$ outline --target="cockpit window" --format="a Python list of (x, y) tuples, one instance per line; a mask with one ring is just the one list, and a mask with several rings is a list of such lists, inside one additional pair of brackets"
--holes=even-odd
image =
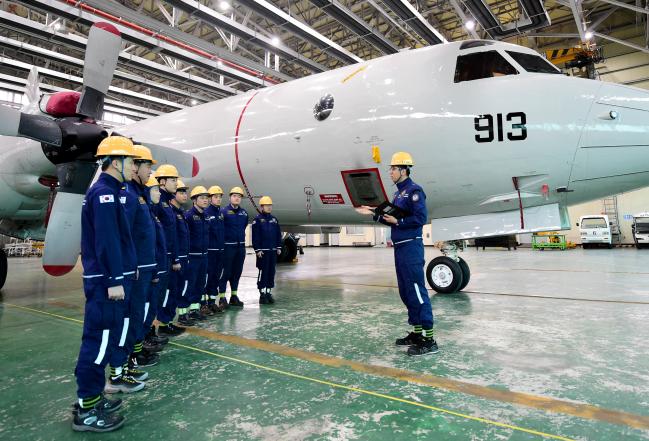
[(481, 52), (458, 56), (457, 61), (454, 82), (456, 83), (475, 80), (479, 79), (519, 74), (518, 72), (501, 54), (496, 51)]
[(528, 72), (537, 73), (561, 74), (561, 71), (559, 70), (545, 59), (539, 55), (529, 54), (511, 51), (506, 51), (510, 56)]

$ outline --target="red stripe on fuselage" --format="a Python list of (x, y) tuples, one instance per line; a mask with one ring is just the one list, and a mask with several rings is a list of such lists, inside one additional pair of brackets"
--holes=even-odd
[(244, 188), (253, 207), (259, 212), (261, 212), (257, 206), (247, 185), (244, 177), (242, 171), (239, 159), (239, 153), (238, 149), (239, 143), (239, 133), (242, 121), (245, 113), (252, 99), (256, 96), (258, 92), (255, 92), (250, 98), (247, 102), (242, 110), (237, 123), (235, 134), (235, 157), (237, 169)]

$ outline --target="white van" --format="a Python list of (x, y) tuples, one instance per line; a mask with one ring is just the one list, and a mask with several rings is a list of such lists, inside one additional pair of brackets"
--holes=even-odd
[(635, 244), (638, 249), (649, 246), (649, 212), (642, 212), (644, 213), (639, 213), (633, 216), (632, 232)]
[(609, 219), (607, 215), (589, 215), (580, 217), (580, 222), (576, 225), (580, 227), (581, 244), (583, 248), (588, 248), (594, 245), (605, 245), (609, 248), (612, 248), (612, 237)]

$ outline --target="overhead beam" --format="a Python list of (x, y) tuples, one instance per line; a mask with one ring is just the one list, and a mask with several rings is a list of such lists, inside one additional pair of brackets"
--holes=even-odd
[(438, 44), (447, 42), (446, 38), (425, 19), (412, 5), (408, 0), (382, 0), (391, 10), (405, 22), (421, 37), (430, 44)]
[(645, 14), (649, 14), (649, 9), (643, 8), (633, 5), (625, 3), (615, 0), (600, 0), (600, 1), (614, 5), (618, 7), (624, 8), (635, 11), (636, 12)]
[[(239, 93), (237, 89), (206, 79), (202, 77), (170, 68), (163, 65), (129, 53), (131, 46), (119, 53), (119, 62), (155, 73), (166, 78), (204, 90), (209, 93), (227, 96)], [(4, 11), (0, 11), (0, 25), (4, 26), (8, 24), (38, 38), (85, 51), (87, 44), (87, 39), (73, 34), (58, 32), (42, 24)]]
[(612, 36), (599, 33), (595, 32), (594, 34), (595, 36), (615, 43), (632, 48), (640, 52), (649, 53), (649, 48), (638, 45)]
[[(238, 68), (231, 67), (228, 63), (233, 57), (239, 59), (234, 54), (226, 52), (210, 43), (154, 20), (148, 19), (117, 3), (100, 2), (103, 6), (118, 9), (117, 11), (110, 10), (109, 14), (120, 13), (124, 8), (142, 22), (133, 22), (133, 26), (127, 19), (112, 23), (121, 32), (123, 40), (143, 46), (196, 65), (215, 70), (228, 77), (249, 85), (257, 87), (270, 85), (268, 81), (260, 77), (262, 73), (271, 72), (258, 63), (248, 60), (251, 67), (242, 65)], [(88, 26), (101, 21), (107, 21), (105, 17), (78, 8), (67, 4), (64, 0), (15, 0), (32, 8), (36, 8), (56, 14)], [(166, 33), (182, 45), (173, 44), (162, 38)], [(274, 71), (274, 76), (284, 79), (292, 78)], [(157, 23), (156, 28), (152, 25), (151, 21)], [(89, 0), (78, 5), (89, 4)], [(191, 43), (181, 43), (187, 40)], [(219, 63), (219, 58), (225, 62)], [(130, 25), (122, 24), (127, 21)]]
[(260, 15), (269, 19), (282, 27), (288, 31), (324, 50), (327, 54), (331, 55), (344, 62), (350, 64), (358, 63), (364, 60), (308, 26), (283, 11), (272, 4), (264, 0), (237, 0), (237, 3), (241, 4), (253, 10)]
[[(31, 71), (35, 66), (38, 70), (39, 74), (50, 77), (78, 84), (83, 84), (83, 78), (50, 69), (37, 66), (17, 60), (2, 56), (0, 56), (0, 64), (6, 65), (20, 70)], [(121, 88), (110, 86), (109, 91), (114, 93), (139, 99), (148, 102), (154, 103), (176, 109), (182, 109), (188, 107), (178, 103)]]
[(586, 26), (582, 8), (581, 7), (581, 1), (575, 0), (568, 0), (569, 6), (572, 12), (573, 16), (580, 38), (582, 42), (586, 42), (585, 32), (586, 32), (585, 28)]
[(371, 44), (385, 54), (391, 54), (399, 52), (399, 48), (395, 45), (383, 35), (371, 27), (361, 18), (355, 14), (349, 9), (336, 0), (310, 0), (312, 4), (322, 9), (327, 14), (342, 24), (356, 34)]
[[(175, 7), (184, 11), (191, 16), (198, 18), (214, 27), (218, 30), (224, 30), (237, 36), (247, 42), (256, 46), (279, 54), (285, 59), (296, 63), (308, 69), (313, 72), (323, 72), (328, 70), (326, 67), (298, 53), (282, 43), (274, 44), (272, 39), (248, 27), (244, 24), (238, 22), (194, 0), (164, 0), (168, 3)], [(222, 35), (222, 39), (226, 40), (226, 36)]]

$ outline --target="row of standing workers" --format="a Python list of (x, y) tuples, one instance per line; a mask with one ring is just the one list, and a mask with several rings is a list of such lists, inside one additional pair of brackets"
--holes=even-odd
[[(154, 173), (152, 169), (156, 162), (149, 149), (121, 136), (111, 136), (102, 141), (96, 155), (101, 162), (102, 173), (87, 192), (83, 205), (81, 251), (83, 270), (83, 287), (86, 299), (82, 342), (75, 371), (78, 399), (73, 408), (73, 431), (109, 432), (122, 427), (126, 419), (117, 413), (123, 400), (107, 398), (103, 393), (136, 392), (143, 389), (150, 375), (141, 368), (158, 364), (160, 352), (169, 339), (185, 332), (186, 328), (224, 312), (227, 307), (240, 308), (244, 306), (237, 293), (246, 254), (245, 237), (249, 216), (241, 204), (244, 190), (235, 186), (229, 193), (230, 203), (224, 208), (220, 208), (223, 192), (219, 186), (196, 186), (189, 192), (173, 164), (160, 165)], [(281, 231), (278, 221), (272, 214), (272, 199), (266, 195), (259, 200), (261, 211), (252, 222), (252, 239), (258, 271), (259, 304), (272, 304), (276, 262), (281, 250)], [(228, 302), (224, 296), (229, 283), (231, 294)], [(189, 199), (193, 204), (189, 210), (182, 209)], [(105, 376), (106, 365), (111, 369), (107, 381)]]

